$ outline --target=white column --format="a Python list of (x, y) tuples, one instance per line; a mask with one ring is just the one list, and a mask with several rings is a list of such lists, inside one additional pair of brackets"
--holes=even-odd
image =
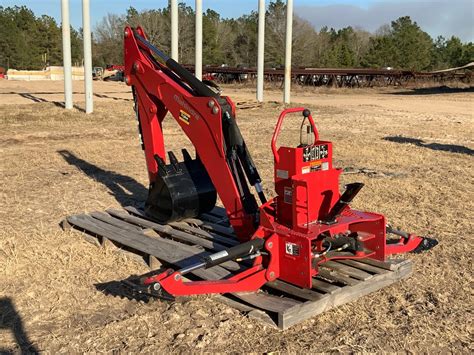
[(202, 13), (202, 0), (195, 0), (195, 10), (196, 14), (195, 21), (195, 76), (200, 80), (202, 80), (202, 20), (203, 22)]
[(257, 70), (257, 102), (263, 102), (264, 73), (264, 41), (265, 37), (264, 33), (265, 27), (265, 0), (259, 0), (258, 5), (258, 47)]
[(72, 75), (71, 54), (70, 31), (69, 8), (69, 0), (61, 0), (62, 33), (63, 60), (64, 74), (64, 85), (65, 107), (67, 109), (73, 109), (72, 86)]
[(178, 61), (178, 0), (170, 0), (171, 14), (171, 58), (175, 60), (176, 61)]
[(84, 61), (84, 77), (85, 99), (85, 110), (87, 114), (93, 112), (93, 93), (92, 70), (91, 38), (90, 21), (90, 0), (82, 0), (83, 22), (83, 39)]
[(284, 89), (284, 103), (289, 105), (290, 101), (291, 79), (291, 67), (292, 45), (292, 34), (293, 12), (293, 0), (287, 0), (286, 17), (286, 31), (285, 54), (285, 66)]

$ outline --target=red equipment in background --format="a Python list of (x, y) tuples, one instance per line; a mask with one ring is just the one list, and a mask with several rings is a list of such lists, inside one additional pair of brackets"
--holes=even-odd
[[(309, 110), (302, 108), (285, 109), (279, 117), (272, 140), (276, 197), (267, 200), (261, 186), (261, 179), (248, 151), (235, 119), (235, 106), (232, 101), (205, 85), (177, 63), (147, 41), (143, 29), (127, 27), (125, 31), (125, 82), (133, 88), (136, 111), (150, 179), (150, 190), (145, 210), (149, 216), (163, 223), (196, 216), (213, 208), (218, 194), (225, 208), (231, 224), (241, 244), (206, 257), (181, 270), (160, 270), (147, 274), (142, 283), (134, 286), (139, 292), (165, 298), (182, 295), (210, 293), (223, 293), (256, 290), (269, 281), (280, 279), (301, 287), (312, 288), (312, 277), (318, 274), (319, 265), (332, 259), (355, 259), (368, 258), (383, 260), (390, 254), (428, 249), (435, 245), (435, 241), (388, 228), (383, 215), (350, 209), (349, 204), (364, 185), (360, 183), (348, 184), (341, 196), (339, 189), (339, 178), (341, 170), (333, 167), (331, 142), (321, 140)], [(195, 159), (185, 150), (182, 163), (170, 151), (168, 164), (163, 140), (162, 123), (169, 111), (196, 149)], [(252, 260), (252, 266), (229, 279), (213, 281), (183, 281), (183, 276), (192, 271), (220, 264), (228, 260)], [(277, 139), (286, 114), (303, 114), (299, 146), (277, 148)], [(398, 235), (396, 239), (387, 241), (386, 232)], [(255, 188), (260, 205), (251, 191), (251, 185)]]
[(121, 72), (125, 71), (125, 66), (123, 65), (112, 64), (108, 64), (107, 66), (106, 64), (106, 70), (112, 71), (114, 70), (121, 71)]

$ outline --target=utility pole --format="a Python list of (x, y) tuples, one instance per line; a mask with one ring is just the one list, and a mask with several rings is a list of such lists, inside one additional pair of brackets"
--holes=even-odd
[(178, 62), (178, 7), (178, 0), (170, 0), (171, 22), (171, 58)]
[(284, 83), (284, 103), (289, 105), (290, 101), (291, 79), (292, 40), (292, 35), (293, 13), (293, 0), (287, 0), (286, 11), (286, 30), (285, 53), (285, 60)]
[(91, 39), (90, 18), (90, 0), (82, 0), (83, 22), (83, 39), (84, 61), (84, 77), (85, 99), (85, 108), (86, 114), (93, 113), (93, 92), (92, 69)]
[(195, 0), (195, 10), (196, 14), (195, 21), (195, 76), (200, 80), (202, 80), (202, 28), (203, 24), (202, 11), (202, 0)]
[(264, 75), (264, 41), (265, 37), (264, 33), (265, 29), (265, 0), (259, 0), (258, 3), (258, 47), (257, 70), (257, 102), (263, 102)]
[(70, 31), (69, 8), (69, 0), (61, 0), (62, 31), (63, 62), (64, 76), (64, 85), (65, 107), (67, 109), (73, 109), (72, 86), (72, 77), (71, 54)]

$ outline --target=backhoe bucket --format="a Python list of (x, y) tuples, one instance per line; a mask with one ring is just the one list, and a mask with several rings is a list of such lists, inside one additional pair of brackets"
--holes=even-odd
[(165, 164), (161, 157), (155, 156), (158, 164), (158, 174), (156, 180), (151, 186), (149, 191), (149, 195), (145, 204), (145, 211), (148, 216), (162, 223), (166, 223), (183, 219), (196, 217), (203, 213), (208, 212), (214, 208), (217, 196), (216, 191), (208, 174), (199, 158), (193, 159), (185, 149), (182, 150), (184, 162), (178, 162), (173, 152), (168, 152), (169, 156), (170, 164)]

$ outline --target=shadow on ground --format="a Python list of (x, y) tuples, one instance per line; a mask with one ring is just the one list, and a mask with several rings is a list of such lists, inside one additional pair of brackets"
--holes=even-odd
[(24, 354), (38, 354), (39, 352), (29, 339), (27, 334), (24, 328), (22, 318), (16, 310), (11, 299), (7, 297), (3, 298), (0, 298), (0, 330), (6, 329), (11, 331), (17, 345), (12, 349), (7, 349), (0, 347), (0, 354), (15, 354), (19, 353)]
[[(58, 107), (64, 108), (66, 103), (62, 102), (56, 101), (51, 101), (34, 95), (30, 93), (18, 93), (21, 97), (25, 98), (37, 103), (51, 103)], [(81, 112), (85, 112), (86, 111), (82, 108), (76, 105), (72, 106)]]
[[(25, 92), (21, 93), (15, 92), (9, 92), (5, 93), (0, 93), (0, 95), (7, 94), (16, 94), (24, 98), (32, 101), (36, 103), (51, 103), (59, 107), (64, 108), (64, 102), (50, 100), (36, 95), (62, 94), (62, 92), (35, 92), (31, 93)], [(129, 101), (134, 101), (130, 98), (123, 98), (115, 96), (107, 95), (105, 94), (112, 94), (129, 93), (127, 92), (106, 92), (104, 93), (94, 93), (94, 97), (95, 96), (99, 98), (116, 100)], [(73, 106), (80, 111), (85, 112), (84, 109), (76, 105)], [(84, 94), (81, 92), (73, 92), (73, 94)]]
[(78, 157), (68, 150), (60, 150), (58, 152), (68, 164), (76, 167), (86, 175), (98, 182), (106, 186), (118, 202), (123, 206), (139, 206), (145, 201), (148, 194), (147, 189), (141, 184), (134, 179), (116, 172), (103, 169)]
[(409, 96), (410, 95), (429, 95), (457, 93), (470, 93), (474, 92), (474, 88), (473, 86), (465, 88), (452, 88), (445, 86), (438, 87), (420, 88), (416, 88), (406, 91), (398, 91), (387, 93), (393, 95)]
[(392, 142), (404, 144), (414, 144), (414, 145), (430, 149), (435, 150), (450, 152), (470, 155), (474, 155), (474, 150), (464, 146), (458, 145), (447, 144), (433, 143), (426, 143), (420, 139), (407, 137), (397, 136), (387, 136), (382, 139)]
[(101, 98), (117, 100), (128, 101), (133, 101), (133, 99), (129, 98), (122, 98), (114, 96), (107, 95), (103, 94), (94, 93), (94, 96)]

